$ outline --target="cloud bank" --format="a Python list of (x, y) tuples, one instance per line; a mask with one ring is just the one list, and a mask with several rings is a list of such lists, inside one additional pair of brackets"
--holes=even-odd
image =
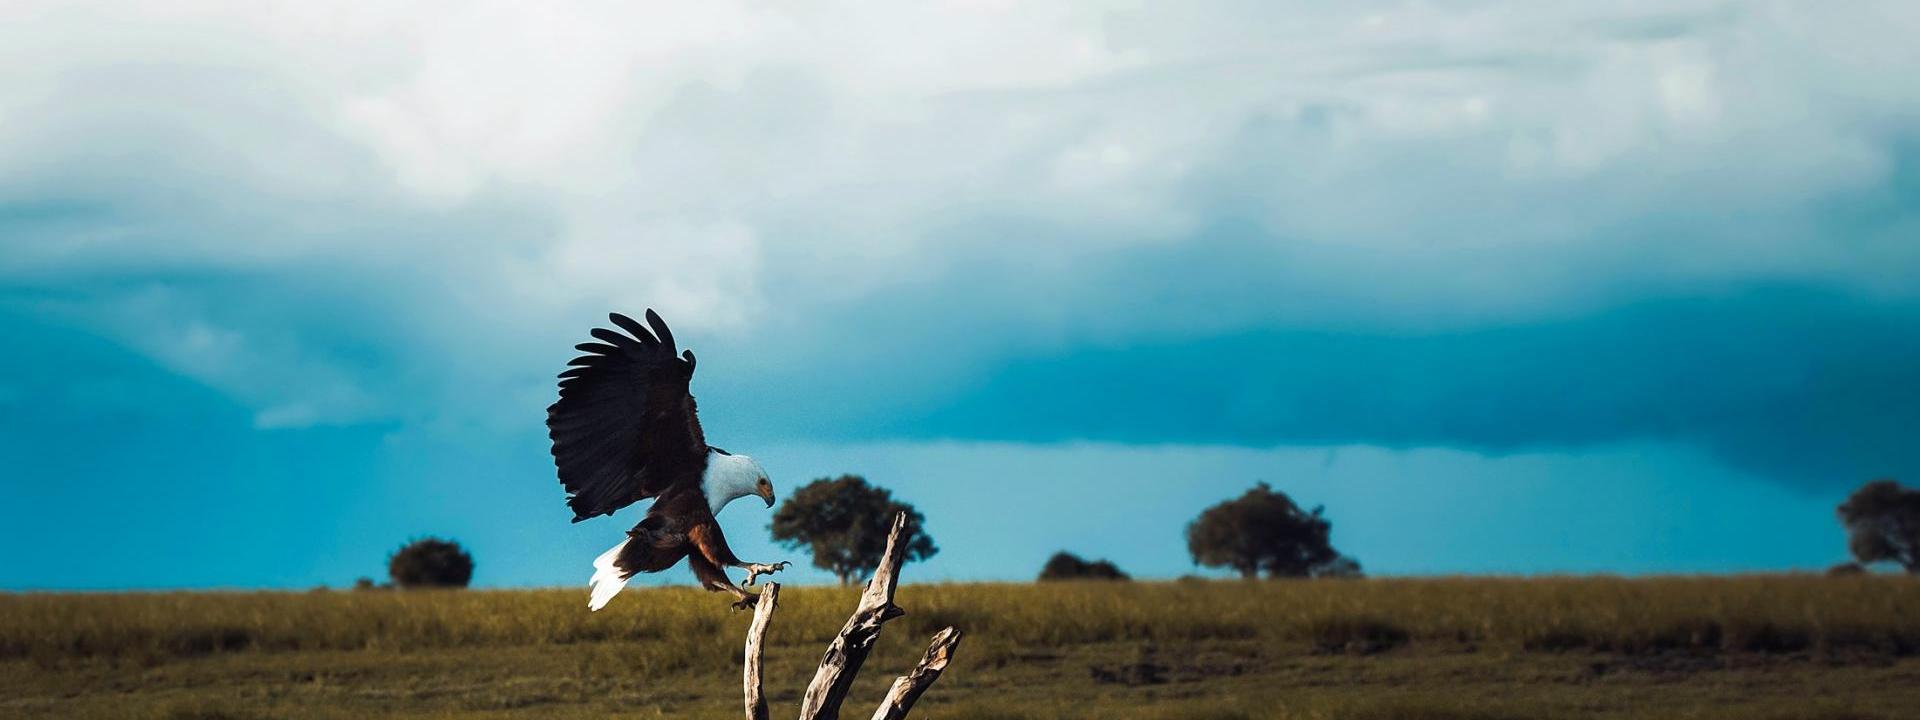
[[(231, 398), (261, 428), (393, 425), (456, 433), (524, 432), (551, 395), (550, 373), (605, 310), (658, 307), (702, 355), (702, 400), (718, 432), (762, 440), (954, 439), (1444, 446), (1494, 453), (1649, 441), (1690, 445), (1762, 475), (1823, 489), (1916, 469), (1920, 346), (1920, 111), (1919, 14), (1903, 3), (1411, 3), (1244, 3), (1025, 9), (968, 1), (916, 7), (475, 3), (437, 6), (188, 3), (164, 8), (64, 2), (21, 4), (0, 43), (0, 301), (18, 315), (82, 329)], [(39, 397), (32, 388), (0, 393), (0, 406)]]

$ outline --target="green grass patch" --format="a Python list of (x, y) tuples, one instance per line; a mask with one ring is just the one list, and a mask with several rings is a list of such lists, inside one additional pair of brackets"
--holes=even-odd
[[(899, 593), (908, 615), (888, 626), (855, 696), (871, 699), (918, 657), (929, 635), (951, 623), (968, 632), (957, 660), (916, 717), (1406, 718), (1625, 717), (1756, 717), (1885, 718), (1920, 704), (1920, 580), (1904, 577), (1758, 576), (1723, 578), (1376, 579), (1363, 581), (984, 584), (907, 585)], [(749, 616), (730, 612), (722, 595), (672, 588), (630, 590), (605, 612), (588, 613), (580, 590), (260, 593), (0, 594), (0, 717), (312, 718), (345, 717), (731, 717), (738, 712), (740, 640)], [(788, 587), (769, 638), (768, 673), (775, 704), (792, 703), (856, 599), (854, 590)]]

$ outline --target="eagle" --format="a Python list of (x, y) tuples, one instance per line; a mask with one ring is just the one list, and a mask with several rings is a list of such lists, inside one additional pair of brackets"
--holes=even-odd
[(732, 593), (736, 609), (751, 607), (759, 597), (730, 581), (726, 568), (746, 569), (748, 587), (760, 576), (784, 569), (789, 563), (743, 563), (730, 549), (715, 516), (732, 500), (755, 495), (773, 507), (774, 491), (767, 473), (753, 458), (707, 445), (689, 386), (696, 362), (692, 351), (678, 352), (668, 325), (651, 308), (645, 313), (646, 327), (619, 312), (608, 317), (623, 333), (600, 327), (590, 331), (597, 341), (575, 345), (581, 352), (558, 377), (558, 400), (549, 406), (547, 422), (553, 459), (575, 522), (613, 513), (641, 500), (653, 499), (643, 519), (626, 533), (626, 539), (596, 558), (590, 584), (589, 610), (601, 610), (635, 574), (665, 571), (684, 558), (704, 589)]

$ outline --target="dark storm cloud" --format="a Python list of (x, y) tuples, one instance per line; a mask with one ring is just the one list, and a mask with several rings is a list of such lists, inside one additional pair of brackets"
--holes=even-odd
[(981, 387), (925, 418), (915, 429), (927, 436), (1244, 444), (1369, 444), (1402, 447), (1441, 445), (1498, 453), (1646, 441), (1697, 444), (1738, 467), (1805, 486), (1828, 488), (1859, 483), (1863, 477), (1919, 471), (1920, 467), (1920, 307), (1879, 305), (1816, 289), (1754, 288), (1731, 296), (1644, 301), (1584, 317), (1437, 334), (1381, 334), (1332, 331), (1274, 330), (1029, 357), (1008, 363)]

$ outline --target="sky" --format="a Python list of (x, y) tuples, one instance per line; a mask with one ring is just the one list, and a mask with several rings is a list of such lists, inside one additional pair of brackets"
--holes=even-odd
[[(908, 574), (913, 581), (1026, 580), (1058, 549), (1109, 559), (1142, 578), (1194, 574), (1182, 531), (1199, 510), (1265, 481), (1332, 519), (1334, 544), (1376, 575), (1758, 572), (1820, 569), (1847, 558), (1834, 505), (1867, 480), (1920, 474), (1920, 70), (1920, 10), (1906, 2), (1222, 2), (1016, 6), (1010, 3), (134, 3), (10, 0), (0, 32), (0, 541), (0, 589), (304, 588), (383, 576), (385, 555), (414, 536), (450, 536), (473, 550), (481, 587), (578, 585), (640, 512), (570, 525), (542, 424), (558, 371), (607, 312), (657, 309), (701, 360), (693, 386), (711, 442), (761, 459), (780, 493), (818, 477), (859, 472), (921, 509), (941, 552)], [(742, 502), (720, 515), (732, 546), (750, 561), (795, 560), (786, 581), (828, 582), (804, 554), (769, 543), (766, 509)], [(646, 582), (690, 584), (678, 570)]]

